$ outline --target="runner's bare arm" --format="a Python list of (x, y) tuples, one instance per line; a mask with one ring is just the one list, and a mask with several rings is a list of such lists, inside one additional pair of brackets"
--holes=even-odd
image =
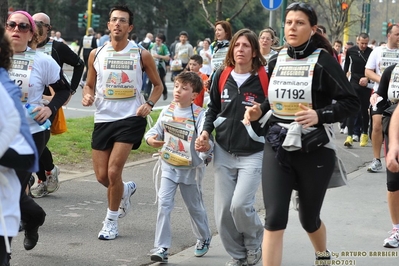
[[(149, 78), (154, 87), (154, 88), (151, 94), (148, 99), (148, 100), (154, 102), (152, 103), (156, 103), (159, 99), (163, 91), (163, 86), (156, 67), (155, 62), (151, 54), (146, 50), (142, 50), (141, 56), (142, 56), (143, 67)], [(144, 104), (138, 108), (137, 113), (138, 116), (144, 116), (148, 115), (151, 111), (152, 107), (146, 103)]]
[(85, 106), (90, 106), (93, 104), (94, 100), (95, 91), (96, 79), (97, 73), (94, 67), (94, 62), (96, 51), (98, 49), (93, 49), (90, 53), (89, 57), (88, 68), (88, 72), (87, 76), (86, 83), (83, 89), (83, 94), (82, 105)]

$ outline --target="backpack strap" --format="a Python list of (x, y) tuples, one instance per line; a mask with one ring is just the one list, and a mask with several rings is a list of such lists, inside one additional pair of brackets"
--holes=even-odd
[[(263, 91), (265, 96), (267, 97), (268, 95), (268, 90), (269, 80), (265, 70), (263, 67), (260, 67), (258, 71), (258, 74)], [(222, 93), (223, 89), (228, 77), (232, 71), (233, 69), (233, 67), (229, 66), (230, 67), (226, 67), (222, 72), (219, 78), (219, 84), (218, 82), (219, 88), (219, 92)]]
[(263, 91), (265, 96), (267, 97), (268, 95), (268, 88), (269, 82), (268, 75), (267, 75), (264, 67), (260, 67), (258, 71), (258, 74)]
[(220, 94), (222, 94), (223, 89), (228, 77), (232, 71), (233, 69), (233, 67), (229, 66), (230, 67), (226, 67), (222, 72), (219, 78), (219, 80), (218, 85)]

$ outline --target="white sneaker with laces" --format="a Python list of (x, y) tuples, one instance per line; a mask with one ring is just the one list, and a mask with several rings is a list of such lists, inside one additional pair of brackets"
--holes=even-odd
[(129, 210), (131, 205), (131, 197), (135, 192), (137, 188), (136, 184), (132, 181), (130, 181), (126, 183), (123, 184), (126, 184), (128, 189), (127, 193), (124, 193), (125, 196), (122, 198), (118, 211), (119, 214), (118, 217), (121, 218), (125, 217)]
[(391, 232), (390, 231), (390, 236), (384, 240), (384, 242), (383, 246), (389, 248), (398, 248), (399, 246), (399, 229), (393, 228)]
[(168, 253), (166, 249), (159, 247), (161, 248), (157, 248), (155, 252), (153, 252), (150, 256), (151, 261), (158, 262), (162, 262), (167, 263), (168, 261)]
[(380, 160), (375, 158), (374, 158), (372, 162), (368, 168), (367, 171), (370, 172), (376, 172), (382, 170), (382, 164)]
[(111, 240), (115, 239), (118, 235), (118, 226), (117, 221), (109, 220), (110, 219), (105, 219), (103, 222), (103, 227), (101, 231), (99, 232), (98, 237), (101, 240)]
[(247, 262), (248, 266), (252, 265), (256, 265), (258, 263), (262, 256), (262, 252), (261, 247), (260, 247), (255, 250), (247, 250)]
[(36, 187), (32, 188), (30, 192), (32, 196), (32, 197), (36, 198), (40, 198), (45, 196), (48, 195), (47, 186), (46, 182), (39, 180), (38, 179), (38, 183)]
[(246, 259), (234, 259), (234, 258), (226, 262), (225, 266), (246, 266), (248, 265)]
[(208, 239), (202, 241), (198, 239), (195, 248), (194, 255), (197, 257), (201, 257), (205, 255), (208, 251), (209, 250), (210, 242), (211, 241), (208, 237)]
[(58, 166), (54, 165), (54, 168), (50, 171), (45, 173), (47, 180), (47, 189), (48, 193), (52, 193), (58, 190), (60, 186), (59, 183), (58, 174), (59, 176), (60, 171)]

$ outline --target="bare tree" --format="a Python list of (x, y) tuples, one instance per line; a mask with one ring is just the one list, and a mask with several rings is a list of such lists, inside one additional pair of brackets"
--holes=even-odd
[(216, 7), (216, 12), (214, 21), (212, 21), (212, 19), (207, 9), (207, 7), (204, 0), (200, 0), (200, 3), (204, 11), (203, 17), (204, 17), (206, 21), (210, 26), (210, 27), (214, 28), (214, 22), (218, 21), (223, 20), (231, 21), (232, 20), (240, 14), (251, 0), (239, 1), (237, 1), (237, 5), (239, 2), (241, 5), (237, 11), (230, 17), (229, 18), (225, 18), (224, 19), (222, 10), (223, 4), (223, 0), (217, 0), (213, 1), (211, 0), (207, 2), (210, 3), (215, 3)]
[[(352, 25), (357, 24), (364, 19), (364, 14), (360, 14), (356, 13), (357, 9), (355, 6), (355, 0), (316, 0), (322, 12), (318, 12), (320, 18), (326, 21), (326, 26), (331, 34), (332, 40), (340, 39), (344, 33), (344, 29), (347, 27), (348, 28)], [(350, 20), (347, 19), (350, 12)]]

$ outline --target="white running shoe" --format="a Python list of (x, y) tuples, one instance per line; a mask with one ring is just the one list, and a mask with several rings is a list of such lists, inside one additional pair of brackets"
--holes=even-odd
[(127, 193), (123, 193), (127, 195), (127, 196), (123, 197), (121, 201), (118, 212), (119, 213), (118, 217), (121, 218), (125, 217), (129, 210), (131, 205), (131, 197), (135, 192), (137, 188), (136, 184), (132, 181), (130, 181), (126, 183), (123, 184), (126, 184), (128, 189)]
[(247, 250), (247, 263), (249, 266), (254, 265), (256, 265), (260, 260), (262, 256), (262, 252), (261, 247), (260, 247), (255, 250)]
[(390, 233), (391, 235), (387, 238), (384, 241), (383, 247), (394, 248), (398, 248), (399, 246), (399, 229), (393, 228), (391, 232)]
[(165, 263), (169, 262), (168, 261), (168, 253), (165, 249), (160, 247), (161, 248), (157, 248), (155, 252), (153, 252), (150, 256), (151, 261)]
[(103, 222), (103, 227), (101, 231), (99, 232), (98, 237), (101, 240), (111, 240), (115, 239), (118, 235), (118, 226), (117, 221), (109, 220), (110, 219), (105, 219)]
[(382, 164), (380, 160), (375, 158), (374, 158), (372, 162), (369, 166), (367, 170), (369, 171), (367, 172), (376, 172), (382, 170)]
[(60, 172), (58, 165), (57, 167), (55, 164), (53, 170), (50, 171), (45, 173), (47, 180), (47, 189), (48, 193), (52, 193), (58, 190), (60, 186), (58, 176)]
[(32, 197), (36, 198), (40, 198), (45, 196), (48, 195), (47, 186), (46, 182), (39, 180), (37, 186), (31, 189), (30, 192), (32, 196)]

